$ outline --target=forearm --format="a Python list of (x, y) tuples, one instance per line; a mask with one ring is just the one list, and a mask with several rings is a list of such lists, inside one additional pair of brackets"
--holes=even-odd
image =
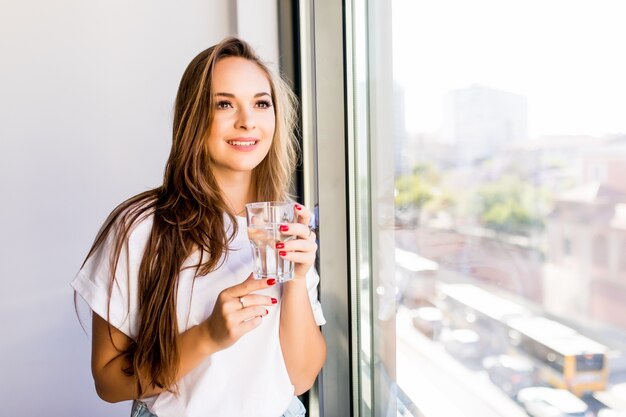
[[(143, 391), (140, 397), (144, 398), (155, 395), (172, 387), (159, 388), (149, 383), (146, 370), (138, 372), (130, 376), (126, 375), (123, 370), (128, 368), (131, 364), (128, 358), (120, 354), (101, 367), (94, 364), (93, 372), (97, 391), (99, 396), (106, 401), (115, 402), (138, 398), (137, 385), (137, 379), (142, 378)], [(206, 323), (190, 328), (179, 336), (179, 344), (180, 360), (178, 372), (175, 379), (178, 381), (193, 369), (208, 356), (218, 350), (207, 336)]]
[(283, 287), (283, 295), (281, 305), (280, 338), (281, 346), (288, 373), (298, 395), (307, 390), (311, 387), (325, 360), (326, 354), (326, 346), (324, 338), (314, 318), (306, 286), (305, 278), (286, 282)]

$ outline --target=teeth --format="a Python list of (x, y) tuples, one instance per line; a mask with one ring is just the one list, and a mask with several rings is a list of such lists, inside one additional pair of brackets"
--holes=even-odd
[(228, 141), (229, 144), (237, 146), (251, 146), (255, 144), (255, 141)]

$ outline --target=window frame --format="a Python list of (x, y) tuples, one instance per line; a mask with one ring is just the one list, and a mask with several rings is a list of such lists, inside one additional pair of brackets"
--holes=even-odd
[(325, 0), (311, 1), (299, 0), (300, 36), (300, 68), (302, 95), (302, 144), (304, 157), (303, 164), (303, 185), (306, 204), (312, 207), (319, 204), (319, 239), (320, 299), (327, 322), (322, 328), (327, 343), (327, 357), (312, 397), (319, 402), (319, 409), (312, 405), (308, 413), (312, 416), (360, 415), (353, 407), (354, 395), (353, 362), (353, 344), (355, 328), (352, 324), (351, 288), (354, 288), (350, 265), (350, 233), (353, 218), (350, 214), (349, 205), (347, 165), (349, 158), (347, 146), (348, 128), (347, 69), (344, 9), (344, 2)]

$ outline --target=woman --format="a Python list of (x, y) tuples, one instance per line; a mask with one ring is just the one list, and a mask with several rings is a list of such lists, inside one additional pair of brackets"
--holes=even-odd
[(294, 397), (310, 389), (325, 359), (326, 345), (318, 326), (325, 322), (317, 296), (318, 277), (313, 267), (316, 249), (315, 236), (308, 227), (311, 214), (302, 206), (295, 204), (296, 221), (284, 233), (298, 238), (278, 243), (282, 257), (295, 263), (294, 280), (278, 285), (274, 279), (258, 280), (252, 279), (252, 260), (245, 227), (244, 204), (254, 201), (285, 200), (294, 165), (293, 118), (293, 97), (280, 78), (275, 78), (246, 42), (231, 37), (197, 55), (188, 66), (182, 78), (176, 99), (172, 147), (165, 171), (163, 185), (129, 199), (114, 210), (100, 232), (72, 286), (93, 310), (92, 371), (99, 397), (110, 402), (134, 399), (133, 416), (249, 416), (270, 417), (304, 415), (302, 404)]

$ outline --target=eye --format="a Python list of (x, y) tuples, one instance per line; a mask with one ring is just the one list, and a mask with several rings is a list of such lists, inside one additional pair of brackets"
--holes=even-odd
[(230, 101), (225, 100), (221, 100), (216, 103), (216, 108), (219, 109), (225, 109), (232, 108), (232, 105)]
[(262, 109), (267, 109), (271, 107), (272, 107), (272, 103), (268, 100), (261, 100), (256, 103), (256, 106)]

